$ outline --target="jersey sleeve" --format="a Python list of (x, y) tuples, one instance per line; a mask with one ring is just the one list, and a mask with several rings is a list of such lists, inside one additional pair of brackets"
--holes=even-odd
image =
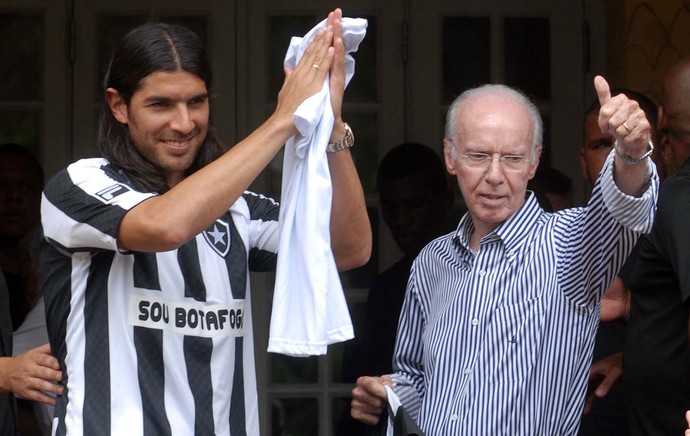
[(50, 243), (70, 252), (102, 250), (118, 251), (117, 240), (118, 228), (123, 217), (129, 210), (141, 202), (156, 194), (136, 191), (124, 181), (124, 177), (119, 178), (116, 171), (109, 171), (109, 163), (103, 159), (86, 159), (77, 162), (57, 174), (49, 181), (44, 190), (41, 205), (41, 217), (44, 235)]
[(279, 243), (279, 227), (278, 223), (280, 207), (278, 203), (274, 200), (268, 197), (247, 191), (243, 196), (248, 208), (249, 214), (249, 245), (248, 249), (249, 261), (249, 268), (253, 271), (270, 271), (275, 270)]

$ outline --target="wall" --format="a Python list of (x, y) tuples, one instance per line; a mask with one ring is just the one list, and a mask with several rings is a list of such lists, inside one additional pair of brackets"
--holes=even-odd
[(626, 86), (643, 93), (658, 103), (661, 96), (662, 80), (667, 70), (679, 59), (690, 54), (690, 0), (604, 0), (607, 28), (606, 32), (607, 42), (607, 72), (613, 83), (619, 86)]

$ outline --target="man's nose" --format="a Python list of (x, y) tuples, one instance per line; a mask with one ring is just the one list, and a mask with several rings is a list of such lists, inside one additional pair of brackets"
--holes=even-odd
[(505, 174), (502, 162), (500, 161), (500, 157), (494, 157), (490, 160), (486, 171), (485, 176), (487, 180), (493, 183), (497, 183), (503, 180), (505, 176)]
[(176, 131), (184, 133), (188, 133), (194, 129), (195, 125), (190, 113), (189, 109), (186, 104), (181, 104), (177, 106), (174, 117), (171, 123), (171, 128)]

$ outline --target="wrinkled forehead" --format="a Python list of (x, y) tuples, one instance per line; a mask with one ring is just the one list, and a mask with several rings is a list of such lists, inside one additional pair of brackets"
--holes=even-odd
[(531, 146), (533, 129), (532, 120), (529, 110), (521, 103), (511, 98), (497, 95), (483, 97), (479, 96), (469, 99), (458, 107), (458, 113), (456, 129), (457, 139), (461, 142), (469, 137), (503, 134), (514, 136), (522, 142), (528, 142)]

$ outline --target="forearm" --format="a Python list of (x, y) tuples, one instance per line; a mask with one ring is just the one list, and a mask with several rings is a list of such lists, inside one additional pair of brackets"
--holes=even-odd
[(330, 225), (332, 250), (339, 270), (348, 270), (365, 264), (370, 259), (372, 244), (372, 238), (370, 222), (368, 217), (363, 190), (349, 149), (333, 153), (328, 153), (328, 159), (333, 189), (333, 196)]
[(651, 175), (646, 160), (635, 164), (631, 164), (624, 162), (617, 154), (614, 159), (614, 180), (619, 190), (628, 195), (636, 197), (640, 197), (649, 185)]
[(119, 245), (125, 249), (141, 251), (164, 251), (176, 248), (208, 227), (232, 205), (274, 157), (295, 130), (291, 118), (284, 115), (274, 115), (248, 137), (215, 161), (188, 177), (164, 194), (150, 199), (133, 208), (123, 219), (118, 237)]

